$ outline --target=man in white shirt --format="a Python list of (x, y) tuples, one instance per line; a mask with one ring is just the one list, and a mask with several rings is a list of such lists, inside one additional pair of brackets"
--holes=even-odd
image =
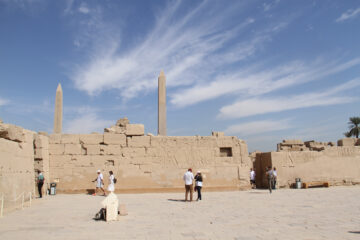
[(97, 191), (99, 188), (103, 191), (103, 195), (106, 196), (106, 194), (104, 188), (103, 175), (100, 170), (97, 170), (97, 174), (98, 174), (97, 178), (94, 180), (92, 181), (95, 182), (96, 180), (96, 186), (95, 193), (93, 195), (95, 196)]
[(185, 202), (186, 202), (188, 198), (188, 194), (190, 191), (190, 202), (192, 202), (193, 194), (193, 182), (194, 178), (191, 167), (189, 168), (187, 172), (184, 174), (183, 179), (185, 183), (185, 191), (186, 189), (185, 196)]

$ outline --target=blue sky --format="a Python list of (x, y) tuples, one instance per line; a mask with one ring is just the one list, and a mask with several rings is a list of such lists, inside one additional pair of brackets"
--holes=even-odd
[(360, 83), (360, 1), (286, 1), (282, 0), (268, 1), (194, 1), (190, 0), (178, 1), (90, 1), (0, 0), (0, 117), (4, 122), (11, 123), (36, 131), (52, 132), (55, 94), (58, 82), (62, 84), (64, 99), (63, 132), (80, 133), (101, 132), (122, 117), (127, 116), (132, 123), (144, 123), (146, 132), (157, 133), (157, 78), (162, 68), (167, 76), (167, 113), (169, 135), (210, 135), (212, 131), (225, 131), (226, 135), (236, 136), (247, 141), (250, 150), (271, 151), (283, 139), (294, 139), (325, 141), (335, 141), (343, 137), (349, 117), (360, 115), (359, 101)]

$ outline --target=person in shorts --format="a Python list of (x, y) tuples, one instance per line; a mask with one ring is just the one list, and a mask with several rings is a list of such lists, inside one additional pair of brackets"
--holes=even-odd
[(100, 170), (97, 170), (97, 175), (98, 175), (96, 179), (92, 181), (95, 182), (96, 182), (96, 184), (95, 193), (93, 195), (95, 196), (99, 188), (100, 189), (103, 191), (103, 195), (106, 196), (106, 195), (105, 191), (103, 187), (104, 187), (103, 175)]

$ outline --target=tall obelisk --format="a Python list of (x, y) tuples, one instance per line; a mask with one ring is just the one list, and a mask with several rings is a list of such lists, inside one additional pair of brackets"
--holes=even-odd
[(167, 135), (166, 130), (166, 77), (163, 71), (161, 71), (159, 76), (158, 79), (158, 135), (166, 136)]
[(63, 96), (61, 84), (59, 82), (56, 92), (55, 104), (54, 123), (54, 128), (53, 133), (61, 133), (62, 131), (62, 126), (63, 108)]

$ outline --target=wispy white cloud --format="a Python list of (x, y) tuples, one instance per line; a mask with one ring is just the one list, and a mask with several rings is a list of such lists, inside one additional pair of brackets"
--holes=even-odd
[(267, 12), (268, 11), (277, 5), (280, 1), (281, 0), (274, 0), (276, 1), (270, 2), (270, 1), (263, 3), (263, 8), (264, 12)]
[[(158, 14), (153, 29), (145, 36), (143, 41), (137, 42), (125, 52), (121, 47), (121, 39), (111, 39), (102, 44), (107, 48), (97, 48), (89, 57), (88, 61), (75, 69), (71, 77), (78, 89), (83, 90), (92, 95), (111, 89), (118, 89), (122, 97), (127, 98), (135, 97), (141, 92), (145, 93), (156, 89), (157, 76), (162, 68), (166, 72), (168, 88), (202, 83), (207, 80), (212, 79), (226, 67), (254, 54), (263, 43), (271, 39), (271, 34), (275, 33), (287, 26), (286, 22), (266, 24), (266, 29), (262, 31), (253, 31), (244, 36), (240, 41), (235, 39), (243, 32), (249, 30), (249, 26), (255, 23), (257, 19), (246, 17), (240, 22), (233, 23), (232, 17), (239, 14), (243, 10), (240, 3), (228, 5), (217, 5), (204, 1), (198, 2), (198, 5), (184, 14), (182, 1), (174, 1)], [(215, 15), (211, 14), (215, 9), (219, 13)]]
[(220, 109), (219, 118), (239, 118), (256, 115), (289, 110), (303, 108), (318, 106), (323, 106), (347, 103), (352, 102), (358, 99), (354, 97), (340, 96), (335, 95), (343, 91), (357, 87), (360, 85), (360, 79), (355, 79), (325, 91), (321, 92), (308, 93), (300, 95), (285, 97), (259, 98), (257, 97), (238, 101), (230, 105), (225, 106)]
[(281, 120), (268, 120), (256, 121), (248, 122), (240, 124), (232, 125), (227, 128), (226, 127), (225, 133), (228, 135), (239, 135), (244, 136), (262, 134), (264, 133), (277, 131), (284, 130), (291, 128), (290, 119), (285, 119)]
[(342, 22), (347, 20), (352, 19), (356, 17), (360, 14), (360, 7), (356, 9), (348, 9), (346, 12), (342, 13), (342, 14), (338, 19), (337, 17), (336, 22)]
[(103, 119), (100, 117), (96, 109), (88, 107), (78, 107), (80, 108), (72, 107), (74, 108), (69, 107), (71, 108), (66, 110), (69, 112), (76, 112), (76, 113), (74, 117), (65, 119), (64, 124), (65, 122), (64, 132), (69, 133), (80, 133), (103, 132), (104, 128), (114, 124), (114, 121)]
[(8, 104), (9, 102), (10, 101), (2, 98), (0, 98), (0, 106), (3, 106)]
[(90, 10), (86, 3), (84, 2), (83, 1), (78, 9), (79, 12), (84, 14), (88, 14), (90, 11)]
[(248, 69), (238, 70), (228, 74), (218, 75), (214, 80), (207, 83), (198, 84), (188, 88), (180, 90), (170, 96), (170, 102), (179, 107), (183, 107), (222, 96), (232, 94), (241, 94), (246, 97), (257, 96), (280, 89), (320, 79), (327, 76), (338, 73), (355, 66), (360, 65), (360, 58), (356, 58), (340, 64), (340, 61), (326, 62), (322, 60), (318, 60), (307, 64), (299, 61), (293, 62), (270, 69), (261, 70), (261, 66)]

